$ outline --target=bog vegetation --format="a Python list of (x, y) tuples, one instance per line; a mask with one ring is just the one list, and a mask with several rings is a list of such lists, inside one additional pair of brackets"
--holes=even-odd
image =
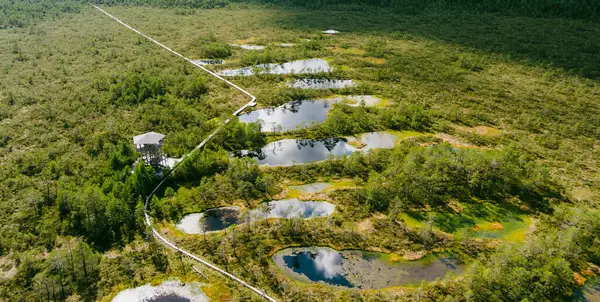
[[(597, 1), (361, 1), (254, 1), (200, 0), (196, 1), (110, 0), (96, 2), (119, 18), (192, 59), (225, 59), (225, 66), (209, 66), (214, 70), (310, 58), (326, 58), (335, 70), (310, 76), (321, 79), (354, 79), (358, 86), (335, 90), (290, 89), (283, 85), (300, 75), (259, 75), (232, 79), (258, 97), (259, 106), (276, 106), (294, 100), (323, 98), (335, 95), (376, 95), (389, 101), (385, 108), (336, 104), (323, 124), (278, 134), (263, 134), (258, 123), (231, 122), (201, 150), (187, 159), (150, 201), (149, 212), (159, 229), (179, 244), (285, 301), (326, 300), (566, 301), (588, 276), (600, 273), (600, 225), (598, 168), (600, 164), (600, 65), (597, 51), (600, 47), (599, 5)], [(23, 301), (103, 300), (112, 298), (119, 290), (176, 276), (187, 281), (201, 280), (189, 267), (190, 262), (155, 242), (143, 223), (143, 201), (167, 171), (143, 165), (131, 142), (133, 136), (150, 130), (166, 134), (163, 153), (178, 158), (190, 151), (247, 100), (243, 95), (119, 25), (82, 1), (0, 1), (0, 227), (0, 300)], [(468, 267), (462, 278), (445, 279), (406, 288), (365, 291), (297, 282), (282, 275), (271, 262), (271, 255), (285, 246), (313, 246), (384, 251), (403, 258), (442, 251), (451, 252)], [(411, 131), (420, 135), (401, 140), (394, 148), (361, 152), (316, 163), (286, 167), (260, 168), (252, 159), (232, 157), (231, 151), (255, 150), (279, 138), (332, 138), (384, 130)], [(336, 213), (328, 218), (250, 220), (247, 212), (263, 202), (292, 196), (287, 185), (340, 179), (353, 185), (316, 196), (336, 204)], [(184, 236), (172, 226), (186, 214), (228, 204), (242, 207), (242, 223), (217, 233)], [(500, 223), (507, 216), (527, 217), (529, 223), (517, 239), (477, 237), (481, 223)], [(213, 300), (248, 297), (253, 294), (208, 270), (210, 281), (204, 289)], [(266, 45), (265, 51), (248, 51), (230, 44)], [(320, 31), (333, 28), (343, 33), (327, 36)], [(279, 47), (278, 43), (293, 43), (293, 47)], [(493, 135), (475, 129), (493, 129)]]

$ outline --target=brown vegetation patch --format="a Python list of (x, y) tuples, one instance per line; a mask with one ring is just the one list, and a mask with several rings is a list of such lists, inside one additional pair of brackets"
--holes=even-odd
[(335, 53), (343, 54), (362, 55), (366, 54), (366, 52), (367, 51), (356, 48), (344, 48), (337, 46), (334, 46), (330, 47), (326, 47), (330, 50)]
[(525, 234), (530, 234), (536, 231), (536, 225), (539, 219), (531, 218), (531, 223), (525, 232)]
[(361, 141), (357, 140), (350, 140), (349, 139), (348, 144), (358, 149), (361, 149), (365, 147), (367, 145)]
[(173, 229), (164, 227), (160, 229), (160, 230), (163, 236), (167, 238), (172, 238), (176, 237), (176, 233)]
[(572, 189), (570, 193), (571, 193), (572, 197), (578, 201), (582, 201), (591, 200), (594, 194), (591, 188), (587, 187), (576, 187)]
[(317, 192), (315, 193), (311, 193), (301, 194), (298, 198), (298, 200), (305, 201), (332, 201), (332, 199), (327, 195), (329, 194), (321, 192)]
[(256, 40), (256, 38), (254, 37), (248, 37), (250, 38), (236, 40), (232, 43), (235, 44), (250, 44), (255, 42)]
[(283, 190), (275, 195), (273, 195), (273, 199), (276, 200), (278, 200), (283, 199), (287, 197), (289, 193), (289, 189), (285, 187)]
[(590, 268), (587, 269), (582, 272), (582, 273), (584, 276), (589, 277), (594, 277), (598, 275)]
[(497, 240), (487, 240), (483, 242), (486, 248), (491, 249), (495, 249), (499, 247), (501, 245), (505, 243), (506, 242), (500, 239), (495, 239)]
[(486, 126), (478, 126), (472, 127), (460, 126), (456, 126), (454, 127), (460, 131), (477, 134), (483, 136), (498, 136), (502, 134), (502, 130), (497, 128)]
[(233, 300), (233, 296), (232, 296), (230, 291), (229, 288), (220, 282), (218, 283), (214, 283), (209, 286), (201, 286), (202, 291), (206, 294), (206, 296), (210, 298), (210, 300), (215, 301), (229, 301)]
[(580, 286), (583, 286), (585, 284), (586, 278), (584, 277), (579, 273), (575, 272), (573, 276), (574, 281)]
[(0, 257), (0, 280), (7, 279), (9, 279), (16, 275), (17, 271), (14, 261), (7, 256), (3, 257)]
[(81, 296), (77, 294), (73, 294), (66, 298), (68, 299), (64, 300), (67, 302), (74, 302), (85, 301)]
[(531, 208), (526, 204), (521, 204), (520, 206), (519, 204), (519, 209), (524, 212), (530, 212), (531, 210)]
[(464, 207), (462, 205), (458, 200), (453, 199), (449, 201), (448, 205), (453, 211), (457, 213), (461, 213), (464, 211)]
[(451, 144), (453, 147), (460, 148), (465, 148), (482, 149), (486, 149), (472, 144), (466, 143), (461, 141), (455, 137), (449, 134), (443, 133), (439, 133), (435, 135), (435, 137), (440, 139)]
[(118, 257), (119, 256), (119, 252), (118, 251), (113, 249), (114, 250), (110, 250), (104, 253), (103, 256), (110, 259), (114, 259)]
[(503, 230), (504, 228), (502, 224), (498, 222), (490, 222), (492, 223), (488, 223), (487, 227), (492, 230), (499, 231)]
[(428, 253), (425, 251), (408, 251), (404, 253), (403, 258), (405, 260), (411, 261), (416, 260), (422, 259)]
[(368, 57), (364, 57), (362, 60), (368, 63), (375, 65), (382, 65), (386, 63), (386, 61), (384, 58)]
[(366, 219), (358, 223), (357, 227), (359, 232), (371, 233), (375, 231), (372, 221), (370, 219)]

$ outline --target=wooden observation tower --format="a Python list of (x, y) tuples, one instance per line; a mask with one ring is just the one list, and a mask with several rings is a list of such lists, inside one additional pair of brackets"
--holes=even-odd
[(160, 150), (162, 146), (165, 135), (159, 133), (153, 132), (149, 132), (141, 135), (134, 136), (133, 141), (135, 145), (136, 149), (141, 155), (145, 163), (154, 166), (165, 166), (166, 164), (165, 159)]

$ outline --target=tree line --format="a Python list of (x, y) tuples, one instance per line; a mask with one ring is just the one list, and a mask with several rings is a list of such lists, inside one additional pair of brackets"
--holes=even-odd
[[(416, 0), (319, 0), (313, 1), (291, 0), (96, 0), (92, 3), (103, 5), (136, 5), (169, 8), (177, 7), (184, 8), (199, 8), (208, 9), (224, 7), (232, 3), (255, 3), (298, 6), (314, 9), (320, 9), (342, 7), (367, 10), (373, 7), (389, 8), (398, 12), (416, 14), (426, 10), (448, 10), (481, 12), (538, 17), (571, 18), (598, 21), (600, 16), (600, 2), (592, 0), (553, 0), (523, 1), (515, 0), (499, 1), (493, 0), (483, 1), (469, 0), (465, 1), (447, 0), (428, 0), (424, 1)], [(0, 28), (15, 27), (24, 27), (38, 20), (58, 17), (65, 13), (77, 13), (90, 1), (78, 0), (46, 1), (34, 0), (22, 1), (0, 0)]]

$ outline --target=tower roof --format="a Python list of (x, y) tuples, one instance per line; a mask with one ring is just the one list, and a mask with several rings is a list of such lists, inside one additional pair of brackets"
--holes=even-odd
[(165, 135), (159, 133), (153, 132), (149, 132), (144, 134), (134, 136), (133, 140), (135, 145), (156, 144), (160, 144)]

